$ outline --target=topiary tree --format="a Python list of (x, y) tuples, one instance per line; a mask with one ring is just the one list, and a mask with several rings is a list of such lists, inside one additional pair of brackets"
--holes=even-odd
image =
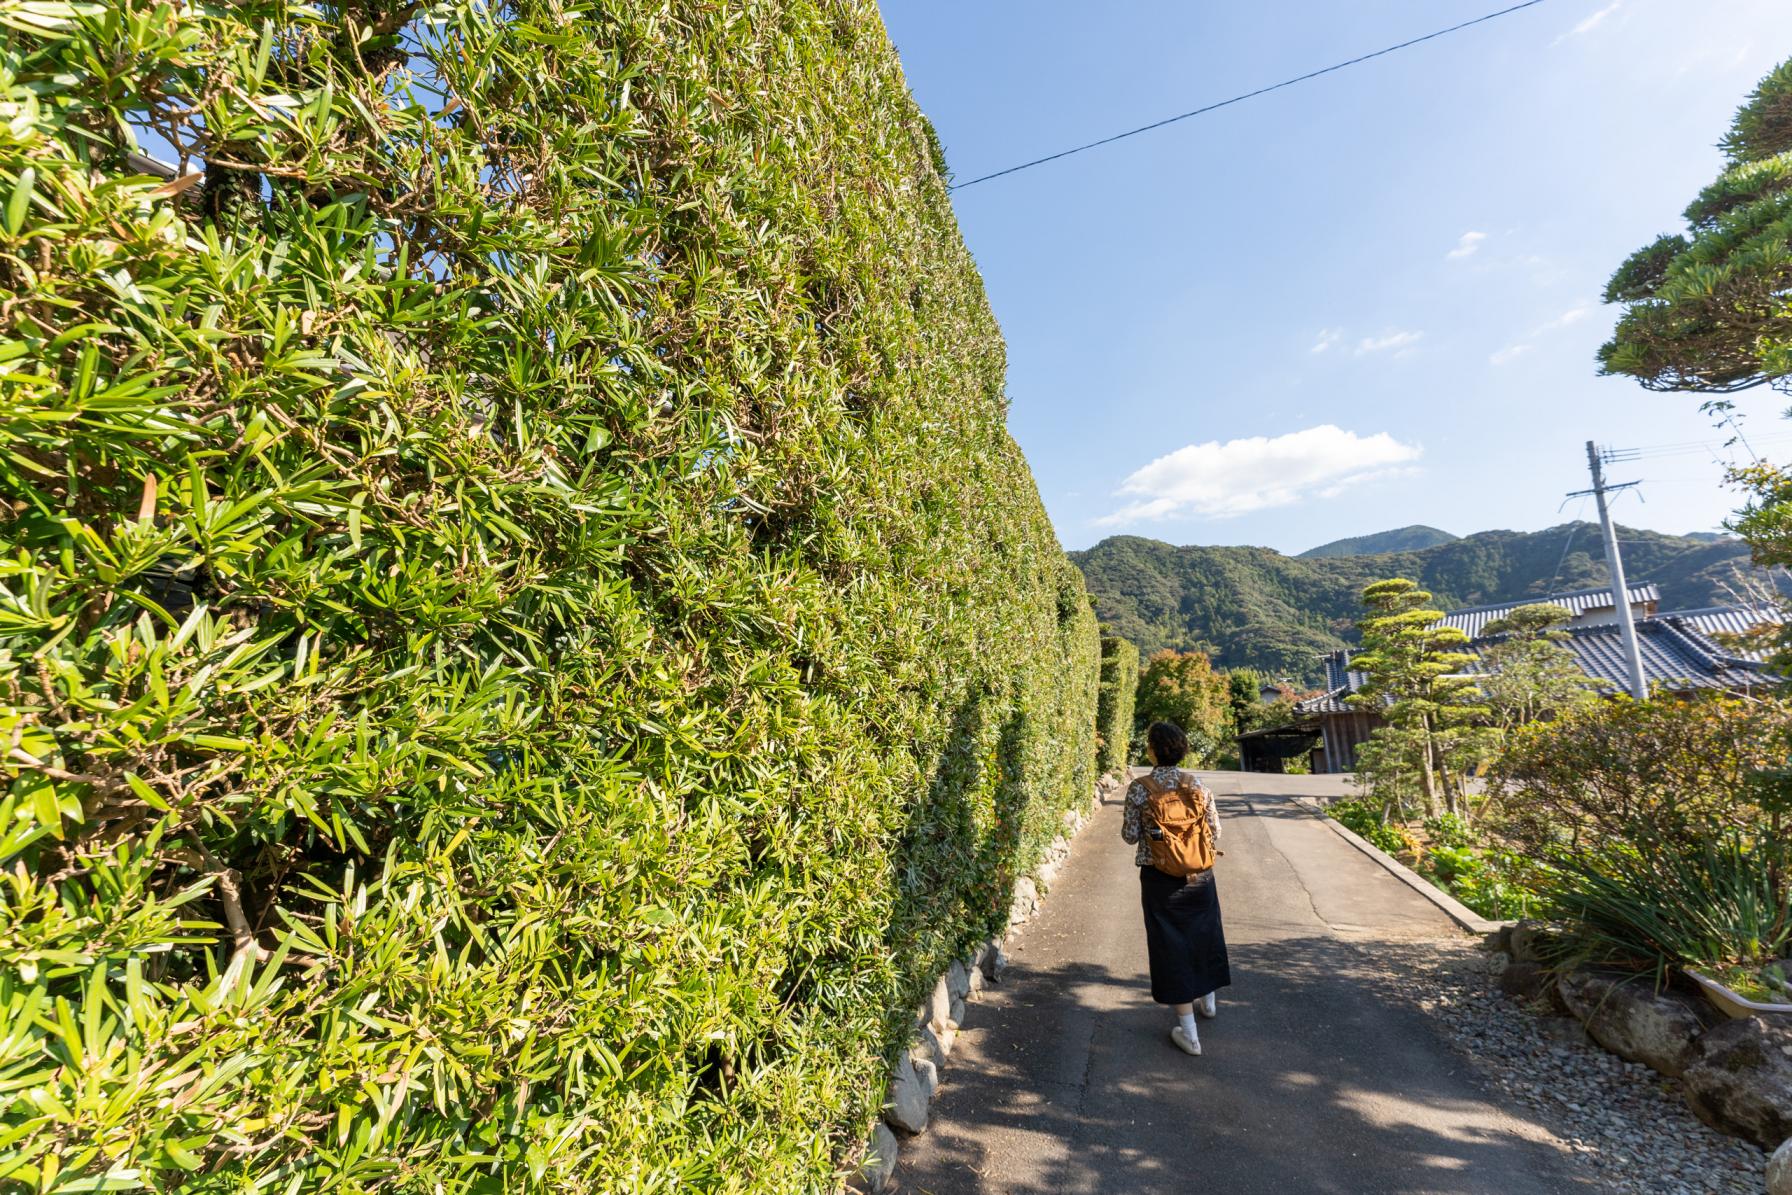
[(854, 1160), (915, 1001), (950, 959), (1001, 924), (1012, 889), (1093, 782), (1098, 629), (1006, 426), (1003, 343), (951, 213), (936, 147), (869, 0), (565, 4), (559, 0), (0, 4), (0, 301), (0, 721), (8, 737), (0, 805), (0, 1185), (38, 1189), (827, 1192)]
[(1687, 233), (1666, 235), (1627, 259), (1609, 282), (1604, 299), (1624, 307), (1612, 339), (1599, 350), (1601, 373), (1631, 376), (1650, 388), (1723, 395), (1792, 374), (1792, 309), (1786, 294), (1792, 283), (1792, 60), (1765, 78), (1739, 112), (1722, 144), (1729, 166), (1686, 210)]
[[(1475, 681), (1462, 673), (1473, 655), (1455, 649), (1469, 642), (1461, 629), (1441, 624), (1442, 612), (1431, 608), (1432, 595), (1407, 578), (1395, 578), (1370, 584), (1362, 592), (1364, 615), (1357, 621), (1363, 649), (1351, 659), (1351, 668), (1364, 673), (1365, 681), (1348, 700), (1354, 705), (1380, 714), (1388, 724), (1375, 730), (1374, 772), (1394, 777), (1403, 773), (1415, 780), (1427, 816), (1461, 811), (1461, 791), (1450, 769), (1456, 749), (1483, 710), (1474, 704)], [(1402, 787), (1377, 789), (1385, 801), (1398, 805)]]

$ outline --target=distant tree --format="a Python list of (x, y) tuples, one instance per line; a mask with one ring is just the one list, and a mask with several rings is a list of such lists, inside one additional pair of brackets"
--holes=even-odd
[(1191, 763), (1206, 762), (1233, 733), (1227, 674), (1214, 669), (1209, 657), (1203, 652), (1177, 652), (1167, 650), (1152, 654), (1140, 676), (1135, 709), (1136, 723), (1142, 728), (1156, 721), (1171, 721), (1185, 729), (1191, 744)]
[(1595, 699), (1600, 683), (1588, 677), (1562, 643), (1568, 636), (1562, 628), (1573, 618), (1572, 612), (1560, 605), (1545, 603), (1521, 607), (1484, 627), (1484, 637), (1504, 637), (1481, 651), (1482, 674), (1476, 683), (1487, 712), (1488, 725), (1502, 738), (1517, 727), (1545, 720)]
[(1237, 734), (1251, 728), (1257, 710), (1262, 704), (1263, 676), (1254, 669), (1243, 668), (1230, 670), (1227, 675), (1229, 713), (1232, 733)]
[(1625, 306), (1612, 339), (1598, 351), (1602, 373), (1632, 376), (1650, 389), (1722, 394), (1792, 375), (1792, 146), (1792, 60), (1766, 77), (1738, 113), (1722, 144), (1729, 166), (1686, 208), (1687, 233), (1664, 236), (1631, 256), (1614, 274), (1604, 295), (1607, 302)]
[(1398, 773), (1404, 765), (1414, 774), (1427, 817), (1441, 811), (1460, 812), (1461, 786), (1450, 773), (1456, 750), (1485, 710), (1473, 700), (1478, 696), (1475, 680), (1463, 672), (1474, 656), (1458, 649), (1469, 641), (1460, 629), (1439, 624), (1443, 613), (1431, 607), (1432, 595), (1407, 578), (1398, 578), (1371, 583), (1361, 593), (1365, 613), (1357, 622), (1363, 650), (1351, 660), (1351, 667), (1365, 674), (1367, 680), (1349, 700), (1359, 707), (1380, 713), (1389, 725), (1377, 730), (1375, 738), (1384, 744), (1375, 754), (1381, 771)]

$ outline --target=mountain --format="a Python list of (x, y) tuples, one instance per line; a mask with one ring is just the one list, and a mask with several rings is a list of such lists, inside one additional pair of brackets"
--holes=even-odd
[(1300, 553), (1298, 558), (1309, 559), (1348, 556), (1370, 555), (1421, 550), (1457, 540), (1458, 537), (1436, 528), (1424, 525), (1413, 525), (1407, 527), (1363, 536), (1336, 540)]
[[(1609, 584), (1600, 529), (1595, 523), (1572, 523), (1533, 533), (1490, 531), (1414, 550), (1355, 555), (1292, 557), (1261, 547), (1181, 547), (1134, 536), (1113, 537), (1071, 556), (1082, 570), (1103, 622), (1148, 653), (1166, 648), (1207, 650), (1225, 667), (1251, 666), (1272, 675), (1319, 682), (1320, 658), (1352, 640), (1360, 590), (1371, 581), (1397, 576), (1411, 577), (1432, 591), (1443, 610)], [(1730, 603), (1740, 576), (1761, 588), (1767, 575), (1749, 566), (1747, 545), (1733, 538), (1710, 539), (1619, 528), (1629, 581), (1658, 585), (1664, 611)]]

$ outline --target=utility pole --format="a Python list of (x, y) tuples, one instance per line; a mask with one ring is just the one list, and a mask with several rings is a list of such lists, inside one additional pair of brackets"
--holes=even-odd
[(1569, 495), (1575, 497), (1590, 494), (1595, 497), (1604, 535), (1607, 556), (1611, 573), (1612, 591), (1627, 662), (1631, 695), (1640, 701), (1648, 698), (1648, 690), (1642, 667), (1639, 643), (1634, 623), (1616, 530), (1611, 518), (1607, 498), (1608, 494), (1637, 486), (1637, 481), (1611, 486), (1605, 481), (1601, 456), (1594, 442), (1589, 440), (1585, 447), (1594, 488)]

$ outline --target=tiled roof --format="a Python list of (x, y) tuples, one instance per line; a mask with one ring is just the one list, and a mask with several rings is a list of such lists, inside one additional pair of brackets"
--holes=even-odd
[[(1745, 689), (1774, 684), (1777, 680), (1757, 663), (1723, 649), (1695, 625), (1681, 617), (1659, 616), (1636, 621), (1636, 627), (1645, 679), (1651, 686), (1658, 684), (1676, 692), (1691, 689)], [(1607, 683), (1620, 692), (1628, 687), (1628, 671), (1620, 628), (1613, 624), (1568, 629), (1562, 645), (1570, 651), (1588, 676)], [(1478, 652), (1492, 640), (1471, 645)]]
[[(1689, 624), (1707, 636), (1714, 638), (1720, 634), (1744, 635), (1765, 624), (1780, 624), (1783, 620), (1782, 611), (1770, 604), (1739, 607), (1712, 607), (1674, 612), (1662, 616), (1677, 618)], [(1757, 662), (1764, 660), (1769, 653), (1762, 651), (1740, 651), (1733, 653)]]
[[(1646, 681), (1678, 692), (1696, 689), (1742, 690), (1778, 684), (1780, 679), (1765, 669), (1759, 660), (1734, 653), (1716, 643), (1703, 626), (1729, 630), (1732, 624), (1749, 625), (1746, 612), (1714, 609), (1638, 619), (1635, 623)], [(1565, 628), (1560, 644), (1570, 652), (1586, 676), (1606, 683), (1614, 693), (1628, 688), (1628, 672), (1620, 626), (1612, 624)], [(1356, 712), (1346, 699), (1363, 685), (1364, 674), (1350, 669), (1348, 652), (1336, 652), (1325, 658), (1328, 692), (1296, 705), (1302, 714), (1326, 714)], [(1505, 636), (1479, 638), (1459, 649), (1479, 657)], [(1467, 669), (1479, 671), (1479, 660)]]
[[(1612, 607), (1611, 588), (1606, 587), (1558, 594), (1533, 596), (1518, 600), (1460, 609), (1445, 614), (1439, 625), (1452, 626), (1462, 630), (1472, 639), (1480, 637), (1486, 625), (1521, 607), (1548, 603), (1566, 607), (1576, 618), (1593, 609)], [(1653, 583), (1628, 585), (1630, 605), (1659, 603), (1659, 591)]]

